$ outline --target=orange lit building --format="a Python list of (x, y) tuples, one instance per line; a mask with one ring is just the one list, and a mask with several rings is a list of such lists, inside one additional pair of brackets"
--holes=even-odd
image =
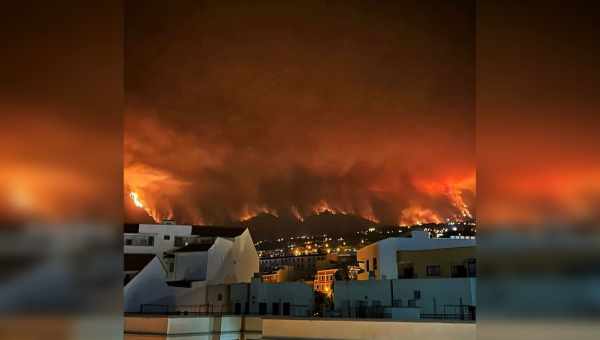
[(331, 296), (332, 289), (335, 279), (335, 275), (339, 269), (337, 267), (332, 269), (326, 269), (318, 270), (315, 275), (314, 281), (314, 291), (320, 292)]
[(277, 272), (274, 273), (262, 274), (262, 282), (269, 283), (278, 283), (280, 282), (279, 273)]

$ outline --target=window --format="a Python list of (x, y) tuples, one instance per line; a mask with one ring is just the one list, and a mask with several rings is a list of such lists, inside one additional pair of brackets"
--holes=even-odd
[(283, 305), (283, 315), (290, 315), (290, 303), (288, 302), (284, 302)]
[(223, 296), (220, 292), (217, 296), (217, 299), (218, 301), (222, 301)]
[(413, 278), (415, 277), (414, 268), (413, 264), (410, 262), (404, 262), (399, 264), (399, 270), (398, 274), (399, 278)]
[(467, 272), (467, 276), (471, 277), (475, 277), (477, 276), (476, 271), (476, 259), (474, 258), (470, 258), (466, 260)]
[(184, 241), (183, 237), (175, 237), (174, 244), (177, 247), (182, 247), (184, 245)]
[(165, 240), (170, 240), (170, 235), (164, 235), (163, 238)]
[(426, 275), (431, 277), (432, 276), (440, 276), (441, 274), (441, 270), (439, 265), (427, 265), (426, 268)]
[(377, 270), (377, 258), (373, 258), (373, 270)]
[(369, 260), (366, 260), (366, 271), (369, 272), (370, 270), (369, 264)]
[(467, 275), (467, 270), (465, 265), (455, 265), (453, 266), (452, 267), (452, 271), (451, 276), (454, 277), (466, 277)]
[(125, 241), (125, 245), (129, 245), (128, 246), (132, 245), (132, 240), (130, 239), (126, 239)]
[(170, 273), (174, 272), (174, 264), (172, 261), (169, 265), (169, 272), (172, 272)]
[(260, 302), (259, 305), (259, 315), (265, 315), (267, 312), (267, 304), (263, 302)]
[(150, 246), (154, 246), (154, 236), (150, 236), (148, 239), (148, 245)]
[(421, 294), (420, 290), (414, 290), (413, 294), (414, 296), (414, 300), (417, 300), (421, 298)]

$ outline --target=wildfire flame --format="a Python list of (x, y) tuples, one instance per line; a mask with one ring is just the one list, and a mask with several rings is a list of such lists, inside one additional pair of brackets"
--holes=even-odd
[(312, 209), (313, 213), (318, 215), (323, 213), (336, 214), (347, 215), (348, 211), (331, 206), (328, 202), (324, 200), (320, 200), (318, 203), (314, 204)]
[(139, 197), (137, 193), (135, 192), (130, 192), (130, 197), (135, 205), (136, 206), (139, 208), (144, 208), (144, 206)]
[(429, 209), (423, 208), (419, 206), (410, 206), (410, 207), (403, 209), (399, 220), (399, 225), (419, 225), (423, 223), (441, 223), (442, 219), (433, 211)]
[[(135, 207), (142, 209), (156, 222), (174, 218), (176, 207), (178, 216), (193, 223), (200, 224), (206, 222), (202, 211), (187, 203), (176, 206), (172, 204), (175, 199), (185, 194), (191, 183), (178, 179), (168, 172), (144, 166), (137, 165), (126, 168), (125, 181), (126, 189)], [(427, 198), (431, 197), (435, 199), (446, 198), (448, 203), (457, 211), (453, 218), (472, 218), (472, 214), (463, 194), (474, 191), (474, 175), (464, 179), (452, 179), (433, 181), (425, 179), (415, 180), (414, 184), (418, 195), (422, 195), (421, 200), (416, 200), (403, 207), (398, 207), (397, 216), (393, 216), (396, 222), (402, 225), (410, 225), (426, 223), (439, 223), (446, 218), (450, 210), (443, 213), (427, 204)], [(291, 204), (287, 211), (301, 223), (307, 215), (333, 214), (344, 215), (353, 214), (377, 223), (381, 223), (370, 202), (337, 201), (333, 199), (319, 199), (308, 205)], [(259, 203), (246, 203), (240, 208), (228, 211), (230, 220), (247, 221), (261, 214), (269, 214), (278, 217), (280, 212), (265, 202)], [(386, 195), (386, 190), (374, 191), (379, 195)], [(209, 220), (208, 223), (220, 223)], [(385, 223), (391, 223), (389, 218)]]
[(273, 209), (271, 209), (266, 206), (262, 206), (250, 207), (249, 205), (245, 205), (239, 217), (240, 221), (246, 221), (251, 219), (263, 213), (265, 214), (269, 214), (274, 216), (279, 217), (279, 215), (277, 211)]
[(292, 206), (290, 209), (290, 210), (292, 214), (298, 221), (303, 222), (304, 222), (304, 218), (303, 217), (300, 213), (297, 207), (296, 206)]
[(452, 203), (459, 211), (462, 216), (463, 217), (472, 218), (472, 215), (467, 204), (463, 200), (461, 191), (457, 189), (449, 189), (447, 194), (450, 199)]

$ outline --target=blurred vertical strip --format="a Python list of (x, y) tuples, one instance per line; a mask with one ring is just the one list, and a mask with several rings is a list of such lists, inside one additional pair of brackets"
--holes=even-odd
[(598, 320), (600, 312), (600, 259), (598, 229), (600, 221), (600, 163), (598, 149), (600, 134), (600, 78), (598, 32), (598, 6), (590, 1), (479, 1), (477, 18), (477, 126), (479, 249), (480, 276), (478, 284), (478, 339), (600, 339)]
[(105, 339), (122, 338), (122, 249), (121, 245), (122, 201), (123, 17), (121, 1), (25, 1), (3, 4), (0, 25), (0, 40), (3, 46), (0, 56), (0, 108), (2, 122), (0, 128), (0, 265), (0, 339)]

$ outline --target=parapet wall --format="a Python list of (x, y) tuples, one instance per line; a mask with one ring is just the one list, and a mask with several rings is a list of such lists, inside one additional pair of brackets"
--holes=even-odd
[(476, 336), (476, 325), (472, 322), (435, 322), (423, 321), (409, 322), (401, 321), (333, 319), (295, 319), (263, 318), (263, 339), (267, 340), (284, 339), (288, 340), (297, 339), (326, 339), (345, 340), (360, 339), (395, 340), (399, 339), (406, 340), (474, 340)]
[(231, 340), (238, 339), (259, 339), (272, 340), (281, 339), (292, 340), (321, 339), (342, 340), (363, 339), (386, 340), (398, 339), (407, 340), (475, 340), (476, 326), (474, 322), (402, 321), (380, 320), (294, 318), (243, 316), (229, 316), (125, 316), (125, 339), (130, 340), (145, 339), (166, 339), (170, 338), (193, 339), (223, 339)]

